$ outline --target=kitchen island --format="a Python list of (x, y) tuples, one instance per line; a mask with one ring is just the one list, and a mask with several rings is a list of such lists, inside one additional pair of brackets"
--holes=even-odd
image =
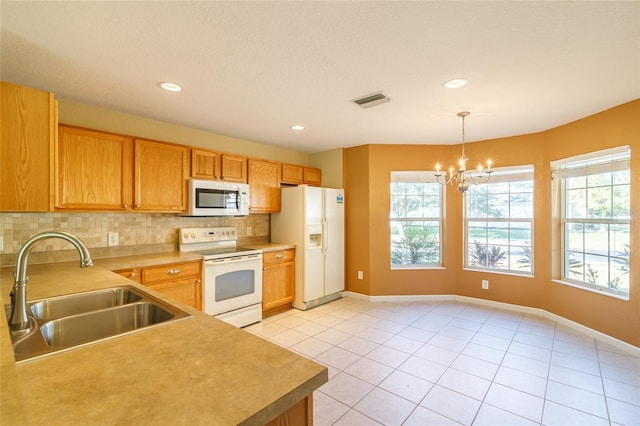
[[(152, 424), (263, 425), (294, 411), (303, 415), (293, 424), (308, 424), (312, 419), (311, 394), (328, 379), (327, 368), (242, 330), (236, 328), (185, 305), (174, 302), (148, 288), (121, 277), (110, 271), (122, 265), (115, 259), (95, 260), (96, 267), (81, 269), (76, 261), (28, 266), (28, 300), (122, 285), (134, 285), (189, 312), (193, 317), (157, 326), (84, 347), (18, 364), (14, 361), (7, 321), (0, 321), (0, 348), (2, 381), (0, 415), (0, 424)], [(0, 269), (0, 302), (7, 304), (13, 281), (12, 267)], [(166, 263), (191, 258), (196, 255), (167, 254)], [(163, 259), (163, 255), (155, 255), (150, 262), (157, 263)]]

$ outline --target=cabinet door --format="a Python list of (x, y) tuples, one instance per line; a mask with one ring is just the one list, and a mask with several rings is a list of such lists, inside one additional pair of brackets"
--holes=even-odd
[(132, 201), (133, 156), (133, 140), (127, 137), (65, 126), (60, 126), (56, 154), (56, 209), (109, 210), (121, 210), (130, 208)]
[(267, 252), (263, 254), (263, 300), (262, 304), (263, 314), (266, 315), (290, 308), (294, 298), (295, 278), (295, 251), (291, 249), (274, 252)]
[(0, 81), (0, 194), (0, 211), (20, 211), (43, 212), (51, 211), (53, 207), (53, 188), (54, 184), (53, 169), (53, 157), (57, 123), (56, 103), (53, 94)]
[(188, 147), (145, 140), (135, 139), (135, 160), (134, 185), (135, 203), (134, 208), (138, 210), (172, 212), (186, 211), (187, 196), (188, 160)]
[(190, 280), (176, 281), (168, 283), (158, 284), (149, 287), (177, 301), (200, 310), (201, 310), (201, 279), (192, 279)]
[(303, 184), (303, 167), (301, 166), (289, 164), (282, 164), (282, 182), (292, 184)]
[(221, 154), (221, 179), (227, 181), (247, 183), (247, 158), (242, 156), (238, 156), (227, 154)]
[(321, 169), (305, 167), (303, 171), (304, 176), (303, 177), (304, 183), (313, 186), (321, 186)]
[(216, 152), (197, 149), (191, 149), (191, 177), (196, 178), (220, 180), (220, 154)]
[(261, 160), (249, 159), (248, 182), (250, 186), (250, 208), (251, 212), (269, 213), (280, 211), (280, 176), (281, 171), (279, 163)]
[(145, 285), (167, 296), (200, 310), (201, 309), (202, 281), (202, 261), (191, 261), (189, 262), (176, 263), (145, 267), (141, 268), (140, 275), (140, 282)]

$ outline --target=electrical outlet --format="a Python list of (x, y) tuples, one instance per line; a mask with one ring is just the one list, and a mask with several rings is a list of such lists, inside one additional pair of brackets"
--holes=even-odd
[(108, 245), (109, 247), (118, 246), (119, 244), (119, 234), (116, 232), (108, 232)]
[(247, 236), (251, 236), (253, 235), (252, 231), (252, 227), (247, 227), (246, 230), (246, 234)]
[(482, 289), (486, 289), (485, 290), (489, 289), (489, 281), (487, 280), (482, 280)]
[(359, 271), (358, 270), (357, 275), (358, 280), (363, 280), (363, 271)]

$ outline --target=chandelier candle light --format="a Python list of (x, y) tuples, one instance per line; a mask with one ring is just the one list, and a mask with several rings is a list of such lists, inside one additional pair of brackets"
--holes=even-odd
[(448, 178), (446, 171), (440, 172), (440, 163), (436, 163), (436, 172), (435, 176), (438, 182), (443, 185), (450, 184), (458, 189), (464, 196), (470, 185), (474, 185), (488, 182), (491, 176), (492, 171), (491, 169), (492, 161), (488, 158), (486, 171), (480, 163), (477, 169), (474, 173), (468, 173), (466, 164), (468, 160), (465, 154), (465, 133), (464, 120), (471, 112), (466, 111), (457, 113), (457, 116), (462, 118), (462, 154), (458, 161), (458, 169), (455, 173), (453, 166), (449, 167)]

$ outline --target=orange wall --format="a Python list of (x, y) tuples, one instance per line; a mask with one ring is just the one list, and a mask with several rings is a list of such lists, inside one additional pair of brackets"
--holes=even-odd
[[(544, 309), (640, 347), (640, 288), (637, 271), (631, 271), (630, 301), (623, 301), (561, 284), (552, 281), (552, 238), (550, 161), (600, 149), (627, 144), (632, 146), (632, 182), (640, 182), (640, 104), (637, 100), (586, 118), (540, 133), (466, 144), (467, 156), (476, 161), (483, 161), (490, 155), (496, 167), (533, 164), (535, 185), (534, 204), (534, 277), (529, 277), (464, 270), (462, 266), (462, 197), (455, 188), (448, 187), (445, 195), (444, 254), (444, 269), (412, 270), (390, 270), (389, 189), (389, 172), (399, 170), (432, 170), (438, 161), (443, 165), (454, 164), (460, 153), (461, 146), (402, 145), (366, 145), (345, 150), (345, 186), (348, 199), (346, 214), (346, 256), (347, 290), (372, 296), (454, 294)], [(634, 185), (632, 197), (631, 248), (640, 246), (640, 227), (637, 222), (640, 212), (640, 186)], [(632, 250), (631, 264), (640, 264), (640, 250)], [(490, 290), (481, 290), (481, 279), (490, 280)], [(356, 280), (357, 269), (365, 272), (365, 280)]]
[[(640, 173), (640, 100), (637, 100), (545, 132), (546, 141), (545, 156), (546, 163), (571, 156), (627, 144), (631, 146), (631, 180), (632, 184), (631, 205), (631, 254), (630, 288), (629, 301), (623, 301), (567, 286), (551, 281), (552, 275), (544, 274), (546, 311), (547, 310), (640, 347), (640, 249)], [(545, 188), (551, 188), (549, 183)]]

